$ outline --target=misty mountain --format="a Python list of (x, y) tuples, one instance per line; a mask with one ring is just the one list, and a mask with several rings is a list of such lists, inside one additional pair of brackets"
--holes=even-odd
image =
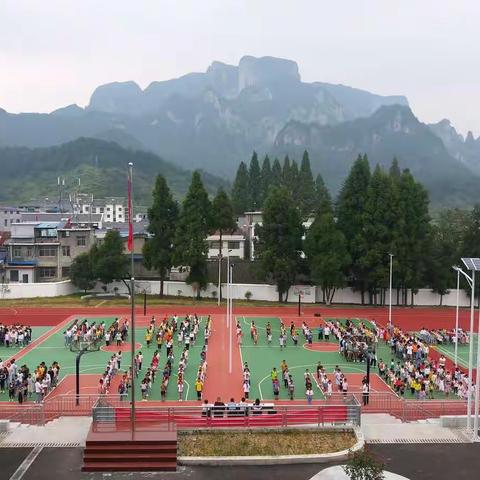
[(407, 105), (407, 100), (401, 96), (384, 97), (349, 87), (318, 82), (302, 83), (296, 62), (271, 57), (257, 58), (246, 56), (235, 66), (214, 62), (205, 73), (191, 73), (176, 79), (151, 83), (144, 91), (134, 82), (116, 82), (100, 86), (92, 94), (89, 105), (84, 109), (72, 104), (48, 114), (11, 114), (0, 111), (0, 145), (38, 147), (64, 143), (83, 136), (116, 141), (120, 145), (154, 152), (180, 166), (198, 167), (229, 177), (233, 174), (239, 161), (250, 155), (252, 150), (266, 151), (271, 148), (278, 133), (289, 121), (314, 122), (323, 125), (332, 125), (370, 115), (382, 105), (400, 104)]
[(397, 105), (382, 107), (369, 117), (362, 118), (332, 126), (290, 121), (277, 136), (273, 153), (280, 155), (289, 154), (299, 158), (305, 147), (309, 151), (313, 171), (322, 173), (327, 183), (334, 193), (338, 191), (354, 160), (360, 153), (366, 153), (373, 168), (377, 163), (388, 169), (394, 156), (397, 158), (401, 168), (407, 168), (428, 188), (433, 205), (439, 206), (461, 206), (471, 204), (478, 200), (478, 184), (480, 178), (472, 174), (471, 170), (450, 155), (441, 139), (434, 134), (430, 127), (418, 121), (409, 107)]
[(480, 136), (476, 140), (470, 130), (465, 138), (457, 132), (448, 119), (444, 119), (435, 124), (428, 124), (433, 133), (441, 139), (449, 153), (460, 162), (469, 168), (473, 173), (480, 174)]
[[(0, 147), (0, 202), (11, 201), (26, 201), (57, 196), (57, 176), (65, 177), (68, 192), (72, 192), (80, 178), (82, 192), (92, 193), (97, 197), (126, 195), (127, 175), (127, 166), (129, 162), (134, 162), (134, 199), (137, 204), (149, 205), (151, 201), (151, 193), (157, 173), (164, 175), (171, 189), (177, 198), (183, 197), (189, 186), (191, 179), (191, 172), (163, 160), (155, 154), (123, 148), (117, 144), (96, 139), (82, 138), (59, 146), (36, 148), (32, 149), (25, 147)], [(208, 173), (201, 172), (207, 190), (212, 194), (216, 193), (219, 186), (230, 187), (225, 181)]]
[(11, 146), (37, 148), (63, 144), (84, 137), (114, 142), (129, 152), (141, 150), (159, 155), (181, 170), (199, 168), (225, 178), (231, 179), (240, 161), (249, 159), (253, 149), (260, 153), (300, 155), (306, 147), (309, 151), (314, 170), (323, 174), (333, 192), (337, 191), (358, 153), (368, 153), (372, 164), (389, 165), (395, 155), (403, 168), (409, 168), (429, 188), (433, 201), (438, 205), (469, 205), (478, 199), (472, 185), (480, 174), (480, 141), (469, 134), (464, 140), (447, 120), (428, 126), (418, 121), (408, 107), (407, 99), (402, 96), (382, 96), (350, 87), (319, 82), (302, 82), (297, 63), (290, 60), (269, 57), (257, 58), (245, 55), (236, 66), (214, 61), (205, 72), (190, 73), (179, 78), (153, 82), (143, 90), (133, 81), (109, 83), (96, 88), (86, 108), (70, 105), (46, 114), (30, 113), (12, 114), (0, 109), (0, 146)]

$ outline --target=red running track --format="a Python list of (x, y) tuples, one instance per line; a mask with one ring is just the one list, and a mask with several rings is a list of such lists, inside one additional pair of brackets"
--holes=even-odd
[[(129, 306), (121, 307), (115, 307), (17, 307), (0, 307), (0, 322), (10, 324), (17, 322), (34, 326), (52, 326), (56, 325), (72, 315), (80, 316), (85, 315), (93, 316), (108, 315), (129, 315), (130, 311)], [(414, 307), (393, 307), (392, 322), (407, 331), (419, 330), (424, 326), (430, 329), (437, 328), (453, 328), (455, 320), (455, 309), (446, 307)], [(320, 313), (325, 317), (345, 318), (349, 317), (373, 320), (380, 324), (385, 325), (388, 321), (388, 307), (363, 307), (359, 306), (337, 307), (328, 307), (324, 305), (304, 305), (302, 319), (309, 321), (315, 321), (314, 313)], [(168, 305), (148, 307), (147, 315), (156, 315), (196, 313), (200, 315), (215, 314), (224, 315), (225, 307), (198, 304), (191, 306)], [(243, 306), (235, 307), (235, 314), (249, 316), (276, 316), (288, 319), (300, 319), (297, 314), (297, 307), (293, 305), (284, 307), (274, 306), (261, 307), (257, 306)], [(460, 309), (460, 327), (469, 330), (469, 309)], [(138, 307), (137, 314), (142, 315), (144, 310)]]

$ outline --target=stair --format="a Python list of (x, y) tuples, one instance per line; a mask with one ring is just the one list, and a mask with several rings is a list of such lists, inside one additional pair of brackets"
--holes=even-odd
[(144, 471), (176, 471), (177, 463), (177, 441), (176, 432), (167, 432), (163, 431), (155, 432), (150, 431), (146, 432), (136, 431), (133, 440), (130, 432), (121, 431), (95, 432), (91, 430), (87, 438), (84, 453), (84, 464), (82, 470), (86, 472), (105, 471), (129, 471), (133, 472)]

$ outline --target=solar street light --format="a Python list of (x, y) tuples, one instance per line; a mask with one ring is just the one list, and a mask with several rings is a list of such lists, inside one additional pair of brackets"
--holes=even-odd
[[(461, 268), (456, 271), (464, 275), (471, 287), (470, 331), (469, 358), (468, 402), (467, 407), (468, 429), (472, 428), (471, 420), (472, 398), (472, 391), (471, 391), (473, 376), (473, 351), (474, 329), (474, 313), (475, 291), (475, 272), (480, 271), (480, 258), (465, 257), (461, 259), (466, 268), (472, 272), (472, 276), (467, 275)], [(478, 436), (479, 418), (480, 383), (480, 343), (477, 339), (476, 383), (475, 381), (475, 403), (474, 414), (473, 437), (475, 441), (480, 440)], [(479, 309), (479, 333), (480, 331), (480, 307)]]

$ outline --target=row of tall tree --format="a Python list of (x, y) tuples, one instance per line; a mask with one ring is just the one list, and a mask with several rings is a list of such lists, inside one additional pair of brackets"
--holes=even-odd
[[(268, 156), (264, 159), (261, 170), (255, 152), (248, 169), (244, 163), (240, 166), (232, 193), (232, 201), (224, 190), (220, 189), (214, 198), (210, 199), (198, 172), (194, 172), (188, 193), (180, 205), (174, 198), (164, 177), (158, 176), (154, 187), (152, 205), (148, 212), (150, 238), (146, 241), (143, 252), (145, 267), (159, 271), (162, 296), (164, 282), (173, 266), (188, 266), (187, 283), (192, 285), (198, 296), (207, 284), (208, 235), (217, 231), (221, 237), (236, 228), (235, 214), (256, 208), (257, 200), (263, 209), (262, 226), (256, 226), (255, 262), (264, 279), (277, 286), (280, 301), (285, 301), (290, 287), (296, 283), (312, 283), (322, 287), (325, 302), (330, 304), (337, 289), (349, 285), (361, 293), (363, 303), (384, 304), (389, 283), (389, 263), (392, 255), (397, 304), (413, 303), (413, 295), (421, 287), (429, 287), (442, 296), (456, 285), (451, 266), (459, 263), (460, 256), (480, 256), (480, 205), (469, 212), (457, 210), (444, 210), (432, 221), (429, 215), (429, 200), (425, 188), (415, 180), (409, 170), (401, 171), (395, 158), (388, 171), (378, 166), (371, 172), (367, 156), (358, 156), (334, 203), (321, 176), (313, 182), (308, 155), (305, 151), (300, 169), (287, 157), (281, 169), (278, 160), (270, 169)], [(103, 243), (93, 247), (90, 253), (76, 259), (71, 269), (77, 285), (85, 289), (96, 280), (106, 283), (128, 277), (121, 239), (118, 232), (108, 232)], [(258, 172), (271, 182), (255, 182)], [(297, 186), (289, 182), (296, 177)], [(299, 173), (288, 176), (291, 171)]]
[(315, 181), (312, 174), (308, 152), (304, 151), (300, 166), (286, 155), (282, 165), (276, 157), (272, 163), (267, 155), (260, 166), (257, 153), (254, 151), (248, 167), (243, 161), (238, 167), (232, 190), (232, 201), (234, 212), (239, 215), (247, 211), (254, 211), (263, 210), (270, 188), (283, 186), (291, 192), (292, 198), (298, 206), (303, 217), (314, 211), (319, 197), (324, 195), (325, 185), (320, 174)]

